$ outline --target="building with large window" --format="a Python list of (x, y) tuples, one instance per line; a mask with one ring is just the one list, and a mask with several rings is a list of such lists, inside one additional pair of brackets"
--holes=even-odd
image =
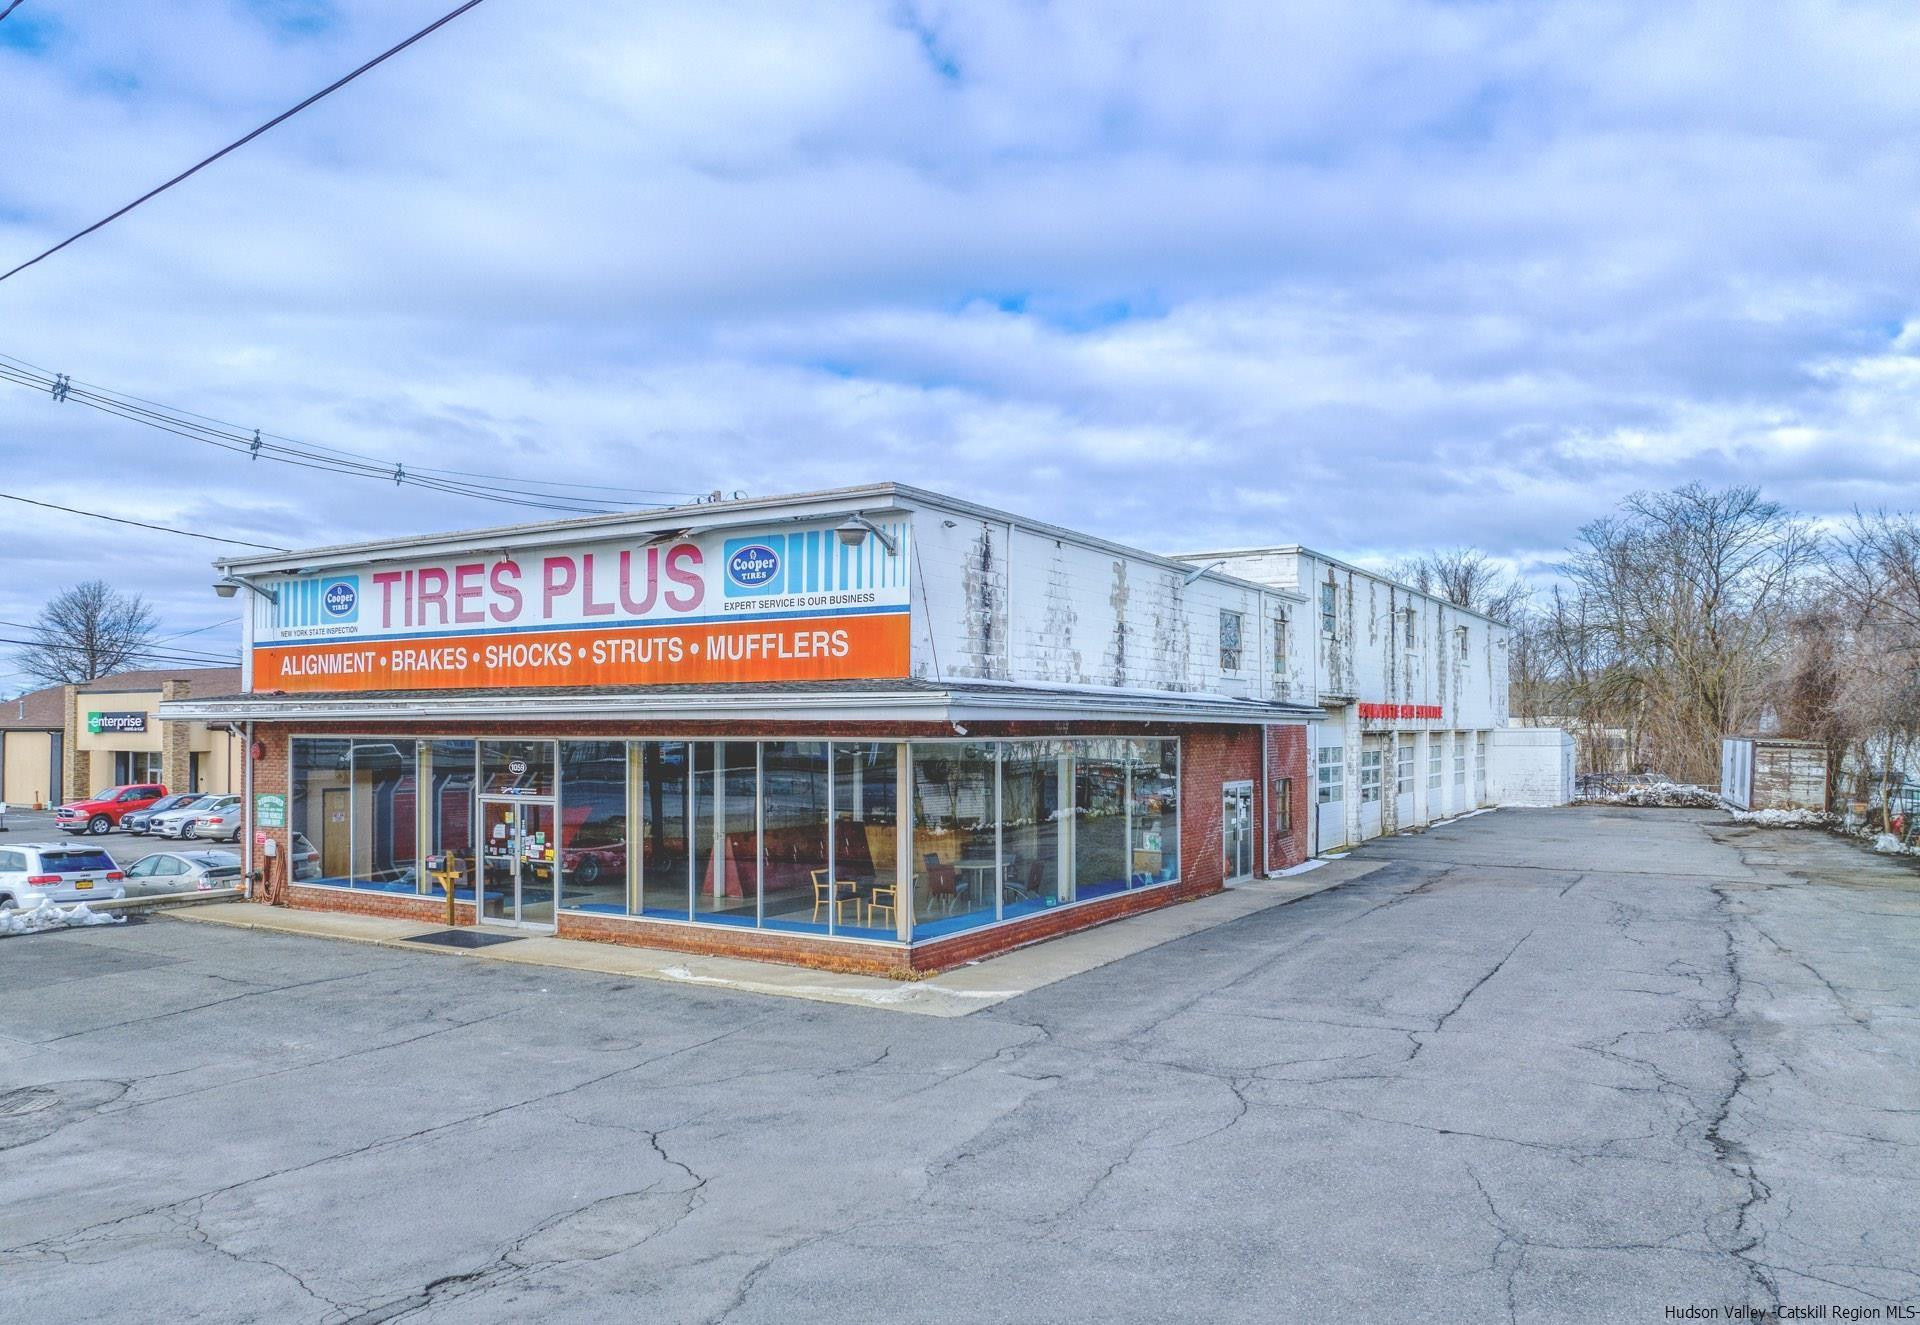
[(899, 974), (930, 970), (1206, 892), (1303, 861), (1309, 848), (1312, 727), (1323, 715), (1275, 621), (1304, 621), (1312, 601), (1302, 590), (1160, 556), (915, 488), (888, 484), (232, 559), (216, 569), (245, 602), (244, 679), (234, 693), (163, 704), (166, 717), (245, 725), (256, 868), (270, 837), (297, 906), (435, 919), (452, 888), (458, 922)]

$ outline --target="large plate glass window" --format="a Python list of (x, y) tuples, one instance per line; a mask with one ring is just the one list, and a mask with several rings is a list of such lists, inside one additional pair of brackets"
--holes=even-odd
[[(431, 810), (427, 851), (430, 872), (436, 868), (456, 874), (456, 896), (470, 900), (475, 874), (476, 844), (475, 772), (476, 742), (469, 740), (436, 740), (422, 743), (429, 768), (429, 795)], [(434, 879), (433, 893), (440, 895), (438, 881)]]
[(913, 938), (921, 939), (989, 923), (996, 918), (996, 895), (1001, 864), (996, 831), (997, 749), (994, 743), (938, 742), (911, 745), (914, 841), (913, 846)]
[(353, 886), (395, 892), (421, 892), (423, 882), (416, 873), (417, 817), (416, 742), (412, 739), (355, 739), (352, 751), (352, 792)]
[(298, 882), (343, 887), (351, 885), (351, 741), (330, 739), (297, 739), (291, 742), (290, 777), (291, 880)]
[(1131, 756), (1130, 783), (1131, 885), (1140, 886), (1169, 882), (1179, 877), (1178, 741), (1171, 740), (1135, 740), (1129, 743)]
[(627, 912), (628, 827), (627, 822), (627, 745), (620, 741), (563, 741), (559, 745), (561, 805), (560, 846), (561, 908), (622, 915)]
[(1070, 806), (1073, 798), (1070, 745), (1062, 740), (1010, 741), (1002, 744), (1003, 886), (1003, 916), (1011, 918), (1070, 900), (1072, 869), (1063, 859), (1064, 833), (1062, 805)]
[(696, 894), (695, 919), (749, 925), (758, 924), (758, 872), (757, 745), (751, 741), (696, 742), (695, 822)]
[(828, 933), (836, 906), (843, 922), (859, 920), (860, 885), (843, 871), (831, 876), (828, 850), (830, 769), (827, 743), (818, 741), (765, 742), (761, 748), (763, 835), (763, 924), (767, 927)]
[(642, 914), (650, 917), (686, 920), (690, 914), (690, 861), (689, 816), (693, 743), (681, 741), (649, 741), (644, 744), (641, 791), (643, 860), (642, 887)]
[(899, 842), (898, 766), (900, 746), (893, 742), (833, 742), (831, 749), (833, 776), (833, 840), (835, 881), (853, 884), (857, 906), (841, 908), (828, 916), (835, 933), (851, 937), (894, 939), (898, 934), (901, 902), (898, 896)]
[(1077, 900), (1086, 900), (1124, 890), (1128, 885), (1130, 873), (1126, 832), (1128, 741), (1116, 738), (1076, 742), (1074, 826), (1075, 886)]

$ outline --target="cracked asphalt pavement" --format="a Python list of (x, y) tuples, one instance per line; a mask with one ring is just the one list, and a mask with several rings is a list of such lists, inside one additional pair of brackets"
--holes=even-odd
[(1667, 1305), (1891, 1304), (1920, 1302), (1920, 875), (1818, 833), (1745, 829), (1703, 811), (1504, 811), (1363, 848), (1382, 868), (1343, 886), (1180, 939), (961, 1019), (932, 1018), (160, 920), (0, 941), (0, 1316), (11, 1321), (791, 1321), (1540, 1320), (1661, 1321)]

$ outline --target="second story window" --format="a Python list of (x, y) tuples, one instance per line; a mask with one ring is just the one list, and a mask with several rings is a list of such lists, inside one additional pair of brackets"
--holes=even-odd
[(1337, 586), (1331, 582), (1320, 585), (1320, 607), (1321, 633), (1327, 637), (1337, 637)]
[(1273, 661), (1272, 670), (1276, 675), (1284, 677), (1289, 672), (1288, 657), (1290, 644), (1289, 621), (1287, 610), (1283, 608), (1278, 613), (1273, 622)]
[(1239, 671), (1242, 665), (1242, 632), (1243, 618), (1240, 612), (1221, 610), (1220, 615), (1220, 666), (1223, 671)]
[(1414, 608), (1410, 607), (1404, 610), (1405, 621), (1404, 632), (1405, 647), (1409, 650), (1416, 648), (1416, 612)]
[(1468, 627), (1462, 625), (1455, 628), (1459, 657), (1463, 660), (1469, 659), (1469, 638)]

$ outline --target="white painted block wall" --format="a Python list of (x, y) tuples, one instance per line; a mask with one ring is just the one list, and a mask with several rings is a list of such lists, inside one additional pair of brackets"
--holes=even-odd
[(1490, 803), (1505, 806), (1555, 806), (1570, 803), (1574, 789), (1574, 741), (1570, 734), (1558, 728), (1496, 728), (1489, 733), (1488, 747), (1487, 792)]

